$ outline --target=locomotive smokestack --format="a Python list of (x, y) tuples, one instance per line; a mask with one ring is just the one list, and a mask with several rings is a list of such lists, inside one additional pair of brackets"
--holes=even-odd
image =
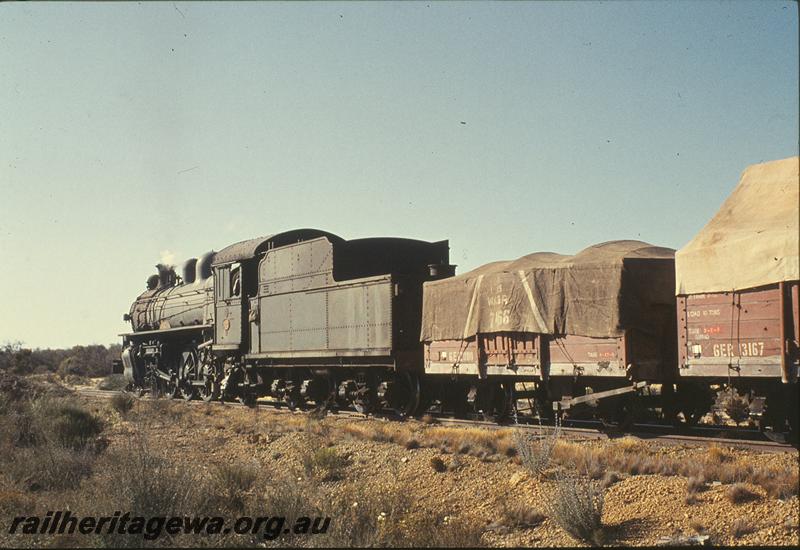
[(155, 266), (158, 270), (159, 282), (159, 288), (174, 286), (176, 281), (176, 275), (173, 267), (159, 263)]
[(182, 270), (182, 278), (183, 284), (190, 284), (195, 282), (196, 278), (196, 265), (198, 261), (197, 258), (190, 258), (183, 263)]
[(199, 281), (207, 279), (212, 275), (211, 265), (217, 252), (211, 251), (202, 255), (196, 263), (196, 275), (195, 280)]

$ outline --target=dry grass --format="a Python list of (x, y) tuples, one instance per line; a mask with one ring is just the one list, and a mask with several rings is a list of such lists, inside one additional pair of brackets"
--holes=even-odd
[(710, 447), (702, 459), (689, 461), (674, 459), (661, 455), (637, 441), (629, 442), (625, 438), (614, 443), (598, 446), (562, 441), (558, 442), (553, 451), (553, 463), (566, 465), (588, 474), (601, 470), (612, 470), (631, 475), (678, 475), (688, 478), (695, 478), (695, 483), (708, 483), (716, 481), (726, 484), (745, 482), (762, 487), (771, 498), (787, 498), (798, 494), (798, 471), (786, 468), (754, 467), (751, 463), (737, 459), (728, 452), (716, 447)]
[(135, 399), (131, 396), (127, 394), (116, 394), (111, 398), (110, 402), (111, 408), (119, 413), (120, 415), (125, 416), (133, 407), (135, 403)]
[(217, 500), (219, 505), (227, 507), (239, 513), (245, 510), (247, 493), (254, 487), (258, 477), (258, 473), (255, 467), (251, 465), (234, 462), (215, 465), (211, 468), (211, 498)]
[(716, 445), (712, 445), (707, 450), (706, 457), (706, 461), (711, 464), (721, 464), (725, 463), (730, 462), (731, 456), (725, 451)]
[(123, 374), (112, 374), (105, 377), (98, 383), (97, 387), (99, 390), (114, 391), (121, 391), (127, 388), (128, 382)]
[(332, 508), (326, 510), (326, 514), (336, 519), (330, 532), (325, 537), (315, 537), (312, 543), (335, 547), (473, 547), (482, 546), (481, 541), (482, 530), (477, 523), (466, 518), (453, 517), (442, 514), (432, 514), (419, 510), (413, 503), (411, 496), (401, 484), (397, 483), (386, 488), (381, 493), (369, 492), (351, 485), (333, 504)]

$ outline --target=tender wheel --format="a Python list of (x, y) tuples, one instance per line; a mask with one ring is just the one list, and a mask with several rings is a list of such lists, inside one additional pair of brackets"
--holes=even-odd
[(382, 382), (379, 387), (378, 396), (385, 405), (389, 409), (401, 418), (405, 418), (414, 415), (419, 409), (421, 401), (420, 380), (416, 374), (408, 372), (402, 372), (396, 374), (393, 379)]

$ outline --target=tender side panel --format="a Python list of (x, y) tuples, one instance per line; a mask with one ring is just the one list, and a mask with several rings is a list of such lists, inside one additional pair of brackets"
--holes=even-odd
[(778, 284), (766, 288), (742, 291), (682, 296), (678, 298), (679, 348), (682, 376), (732, 376), (779, 377), (781, 361), (781, 296)]
[(393, 285), (390, 275), (350, 281), (319, 289), (268, 295), (260, 297), (260, 353), (274, 358), (287, 357), (370, 356), (391, 354), (392, 342), (392, 309)]

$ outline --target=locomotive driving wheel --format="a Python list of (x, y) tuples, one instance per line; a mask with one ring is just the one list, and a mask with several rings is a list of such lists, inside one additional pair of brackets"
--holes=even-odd
[(150, 392), (151, 398), (166, 398), (171, 399), (176, 397), (178, 390), (177, 386), (172, 378), (168, 379), (165, 378), (163, 373), (154, 367), (150, 374)]
[(220, 399), (221, 391), (220, 377), (214, 364), (209, 349), (201, 350), (200, 357), (199, 374), (198, 378), (203, 381), (203, 385), (197, 388), (199, 397), (206, 402), (214, 401)]
[(199, 378), (199, 369), (200, 369), (197, 352), (193, 349), (182, 353), (181, 362), (181, 367), (179, 372), (178, 387), (181, 396), (184, 400), (189, 401), (195, 398), (197, 394), (192, 382)]

